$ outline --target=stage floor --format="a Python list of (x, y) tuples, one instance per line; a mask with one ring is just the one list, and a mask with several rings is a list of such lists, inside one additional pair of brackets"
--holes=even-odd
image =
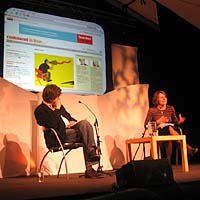
[[(102, 174), (103, 178), (87, 179), (84, 176), (78, 177), (83, 174), (70, 174), (68, 178), (64, 175), (62, 175), (58, 178), (55, 176), (45, 176), (44, 183), (39, 183), (37, 176), (26, 177), (6, 178), (0, 179), (0, 195), (1, 199), (10, 199), (14, 200), (21, 199), (64, 199), (69, 199), (71, 200), (78, 199), (127, 199), (126, 195), (135, 194), (135, 199), (146, 199), (145, 195), (151, 195), (147, 193), (148, 188), (126, 188), (123, 190), (117, 191), (116, 188), (117, 181), (116, 180), (116, 171), (104, 171), (109, 174)], [(176, 166), (172, 164), (172, 168), (175, 182), (176, 182), (177, 186), (183, 194), (180, 199), (194, 199), (195, 197), (200, 195), (200, 164), (198, 163), (196, 164), (189, 164), (189, 172), (183, 172), (181, 165)], [(173, 192), (171, 186), (159, 186), (150, 191), (154, 192), (157, 190), (164, 194), (163, 191), (165, 191), (169, 197), (166, 196), (159, 199), (165, 199), (174, 198), (178, 199), (176, 195), (176, 190), (173, 186)], [(140, 198), (143, 193), (144, 198)], [(123, 197), (124, 198), (120, 197), (120, 192)], [(157, 199), (152, 197), (151, 199)], [(171, 197), (168, 195), (172, 195)]]

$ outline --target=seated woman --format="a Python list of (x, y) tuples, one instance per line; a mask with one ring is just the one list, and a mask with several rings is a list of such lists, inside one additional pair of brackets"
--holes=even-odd
[[(176, 115), (175, 108), (172, 106), (167, 104), (167, 96), (165, 92), (161, 90), (157, 90), (153, 95), (152, 102), (154, 106), (149, 108), (144, 124), (146, 128), (147, 126), (149, 121), (155, 121), (157, 125), (158, 131), (158, 135), (177, 135), (179, 134), (175, 128), (178, 125), (182, 124), (185, 120), (186, 118), (181, 115), (180, 113), (178, 117)], [(172, 141), (166, 143), (166, 155), (168, 160), (171, 160), (172, 150)], [(187, 144), (187, 149), (189, 154), (193, 155), (198, 152), (198, 148), (194, 148)]]

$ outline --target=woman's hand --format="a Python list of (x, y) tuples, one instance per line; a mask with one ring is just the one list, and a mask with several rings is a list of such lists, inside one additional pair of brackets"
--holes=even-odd
[(170, 121), (169, 120), (168, 117), (163, 116), (159, 118), (156, 122), (158, 125), (162, 123), (166, 123)]
[(183, 117), (182, 114), (179, 114), (178, 117), (179, 117), (178, 124), (181, 124), (185, 122), (186, 118), (187, 117)]

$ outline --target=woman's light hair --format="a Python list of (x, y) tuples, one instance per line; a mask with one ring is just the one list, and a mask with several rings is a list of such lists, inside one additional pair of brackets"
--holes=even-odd
[(157, 106), (158, 104), (158, 95), (161, 94), (162, 94), (166, 97), (167, 97), (166, 93), (164, 91), (160, 90), (159, 90), (155, 92), (154, 93), (152, 98), (152, 102), (154, 106)]

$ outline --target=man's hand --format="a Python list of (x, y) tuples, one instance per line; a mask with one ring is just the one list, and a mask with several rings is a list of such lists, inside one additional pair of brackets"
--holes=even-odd
[(59, 97), (57, 97), (54, 101), (53, 99), (52, 106), (52, 107), (56, 109), (60, 109), (61, 105), (61, 102)]
[(76, 122), (77, 121), (70, 121), (68, 125), (67, 124), (67, 128), (71, 128)]

